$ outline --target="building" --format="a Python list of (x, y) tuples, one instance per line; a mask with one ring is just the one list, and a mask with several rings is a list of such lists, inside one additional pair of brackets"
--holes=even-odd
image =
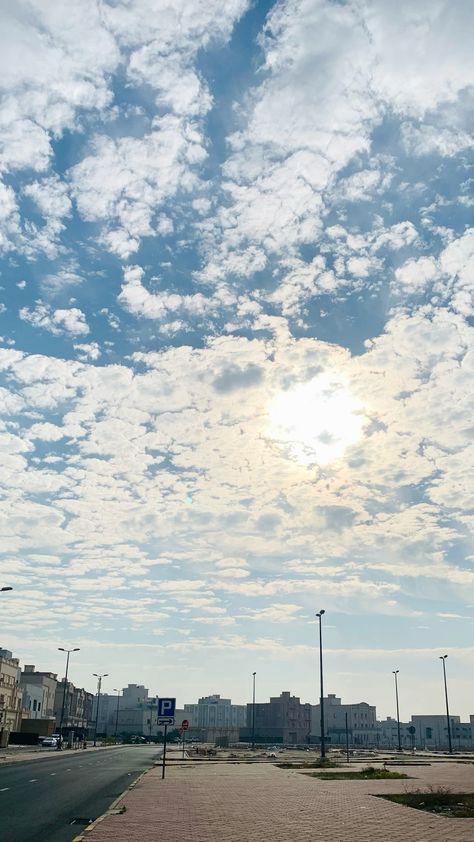
[[(411, 723), (415, 728), (414, 740), (417, 747), (438, 750), (447, 750), (449, 746), (447, 719), (446, 715), (412, 715)], [(461, 723), (459, 716), (450, 716), (451, 741), (453, 750), (468, 749), (473, 749), (473, 735), (472, 728), (474, 717), (470, 717), (470, 723)]]
[(57, 685), (56, 689), (54, 707), (54, 712), (56, 723), (56, 729), (60, 727), (62, 715), (62, 723), (63, 733), (73, 731), (77, 737), (82, 738), (90, 733), (92, 725), (92, 708), (94, 696), (83, 688), (76, 688), (72, 682), (62, 679)]
[(35, 672), (35, 665), (25, 665), (20, 677), (20, 684), (23, 696), (23, 713), (28, 715), (28, 718), (39, 719), (48, 719), (54, 717), (54, 706), (57, 683), (57, 675), (49, 672)]
[[(284, 691), (277, 697), (271, 697), (268, 703), (255, 703), (255, 743), (279, 743), (288, 745), (301, 744), (306, 744), (310, 741), (311, 725), (311, 704), (301, 704), (299, 697), (291, 696), (289, 691)], [(245, 729), (241, 729), (240, 736), (242, 741), (251, 742), (253, 737), (253, 721), (254, 707), (251, 702), (247, 707), (247, 721)]]
[[(376, 712), (376, 708), (365, 702), (342, 704), (341, 699), (334, 694), (329, 694), (324, 699), (324, 731), (327, 742), (336, 745), (344, 745), (346, 741), (346, 721), (350, 745), (369, 746), (377, 746), (378, 734)], [(311, 741), (319, 744), (321, 731), (321, 715), (320, 704), (312, 706)]]
[[(198, 699), (197, 704), (185, 704), (182, 718), (188, 720), (190, 725), (189, 736), (196, 738), (204, 742), (218, 743), (223, 745), (239, 741), (240, 729), (246, 726), (246, 705), (233, 705), (230, 699), (222, 698), (218, 693)], [(179, 727), (181, 721), (177, 715), (176, 720)]]
[[(397, 749), (399, 744), (398, 739), (398, 725), (397, 720), (391, 717), (385, 719), (377, 722), (377, 746), (382, 748)], [(409, 732), (412, 722), (400, 722), (400, 742), (402, 749), (411, 749), (413, 746), (413, 735)]]
[(20, 675), (21, 673), (18, 659), (14, 658), (11, 651), (4, 649), (0, 649), (0, 746), (4, 746), (8, 744), (8, 737), (11, 732), (15, 732), (20, 730), (21, 723), (22, 701), (22, 692), (20, 686)]
[(206, 729), (220, 728), (219, 729), (246, 727), (246, 705), (232, 705), (231, 699), (222, 698), (217, 694), (203, 697), (198, 700), (197, 704), (184, 704), (184, 717), (189, 720), (190, 726)]

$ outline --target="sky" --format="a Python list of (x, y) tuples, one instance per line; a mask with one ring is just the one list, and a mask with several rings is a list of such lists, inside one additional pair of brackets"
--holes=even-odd
[(0, 596), (0, 643), (27, 664), (64, 674), (64, 659), (57, 647), (81, 647), (71, 658), (70, 680), (93, 691), (93, 673), (106, 672), (103, 691), (136, 682), (183, 704), (213, 692), (248, 703), (256, 670), (258, 702), (286, 690), (314, 704), (319, 696), (317, 611), (323, 609), (325, 688), (349, 702), (369, 701), (381, 716), (396, 715), (392, 670), (399, 669), (400, 715), (445, 711), (441, 656), (445, 653), (452, 714), (474, 714), (474, 545), (474, 404), (473, 49), (474, 4), (467, 0), (187, 0), (17, 0), (1, 0), (0, 55), (0, 491), (0, 584), (15, 589)]

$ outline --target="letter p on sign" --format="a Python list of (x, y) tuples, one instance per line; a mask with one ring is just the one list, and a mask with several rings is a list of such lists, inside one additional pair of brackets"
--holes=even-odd
[(174, 717), (176, 704), (176, 698), (159, 698), (158, 701), (158, 717)]

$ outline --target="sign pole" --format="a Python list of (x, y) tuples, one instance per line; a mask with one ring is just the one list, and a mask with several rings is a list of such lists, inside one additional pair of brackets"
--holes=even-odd
[(166, 778), (165, 777), (166, 752), (167, 736), (167, 729), (168, 727), (165, 723), (164, 728), (164, 742), (163, 746), (162, 765), (162, 779)]
[(185, 759), (185, 736), (186, 732), (187, 731), (183, 730), (182, 735), (182, 759)]

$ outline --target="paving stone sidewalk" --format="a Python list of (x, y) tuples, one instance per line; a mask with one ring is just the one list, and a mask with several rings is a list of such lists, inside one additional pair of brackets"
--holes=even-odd
[(414, 780), (370, 781), (319, 781), (292, 770), (282, 770), (270, 765), (210, 764), (194, 766), (172, 766), (166, 769), (166, 781), (161, 781), (161, 769), (154, 769), (145, 775), (118, 805), (126, 808), (123, 813), (108, 815), (85, 835), (88, 842), (190, 842), (321, 842), (446, 842), (474, 842), (474, 819), (452, 819), (426, 813), (373, 797), (371, 793), (393, 793), (430, 786), (448, 786), (454, 791), (474, 791), (474, 765), (440, 764), (428, 767), (398, 768), (406, 773), (417, 776)]

